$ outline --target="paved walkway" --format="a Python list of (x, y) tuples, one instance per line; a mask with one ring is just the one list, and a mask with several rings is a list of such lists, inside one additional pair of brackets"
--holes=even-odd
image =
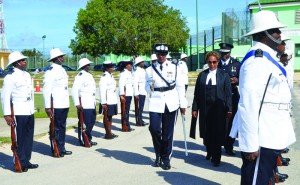
[[(172, 168), (168, 172), (153, 166), (153, 161), (155, 157), (150, 134), (147, 127), (139, 127), (133, 126), (135, 131), (128, 133), (121, 132), (120, 115), (114, 117), (113, 124), (113, 129), (115, 134), (119, 135), (118, 139), (110, 140), (102, 139), (105, 133), (102, 121), (97, 122), (93, 132), (94, 137), (94, 141), (98, 142), (97, 146), (90, 148), (86, 148), (78, 146), (77, 135), (77, 129), (72, 129), (67, 132), (66, 141), (66, 149), (73, 151), (73, 155), (58, 159), (50, 157), (50, 149), (48, 136), (44, 136), (39, 138), (34, 141), (33, 152), (31, 161), (40, 165), (39, 169), (31, 170), (21, 174), (13, 173), (12, 154), (9, 144), (0, 146), (0, 185), (19, 185), (24, 184), (45, 185), (49, 184), (54, 185), (60, 184), (69, 185), (83, 185), (87, 184), (106, 185), (122, 184), (127, 185), (146, 185), (161, 184), (184, 185), (238, 185), (240, 180), (240, 167), (242, 163), (240, 156), (234, 157), (223, 155), (220, 167), (213, 167), (210, 162), (205, 160), (205, 149), (200, 138), (194, 140), (189, 137), (187, 143), (189, 151), (189, 155), (185, 157), (183, 137), (183, 132), (180, 115), (176, 125), (174, 137), (174, 146), (173, 157), (171, 161)], [(283, 157), (291, 157), (291, 164), (287, 167), (279, 167), (280, 172), (290, 174), (286, 182), (281, 184), (295, 185), (299, 183), (300, 179), (299, 175), (300, 167), (300, 143), (298, 142), (290, 147), (290, 152)], [(300, 135), (300, 127), (296, 124), (300, 119), (299, 109), (300, 111), (300, 84), (295, 84), (294, 97), (294, 126), (298, 139)], [(36, 134), (48, 131), (49, 119), (36, 119)], [(9, 127), (0, 120), (0, 136), (7, 134)], [(189, 133), (191, 109), (188, 108), (186, 116), (186, 129)], [(189, 87), (187, 95), (191, 105), (194, 87)], [(68, 126), (77, 123), (77, 119), (68, 119)], [(134, 123), (134, 112), (132, 107), (130, 119)], [(147, 111), (144, 115), (147, 122), (149, 121)], [(237, 142), (234, 150), (238, 151)]]

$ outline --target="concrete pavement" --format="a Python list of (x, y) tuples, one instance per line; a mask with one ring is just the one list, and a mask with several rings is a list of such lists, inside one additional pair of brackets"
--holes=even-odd
[[(90, 148), (86, 148), (78, 146), (77, 135), (77, 129), (72, 129), (67, 132), (66, 141), (66, 149), (73, 151), (73, 155), (58, 159), (50, 157), (50, 149), (48, 136), (41, 137), (34, 141), (33, 152), (31, 161), (40, 165), (38, 169), (33, 170), (20, 174), (14, 173), (14, 168), (12, 162), (12, 153), (10, 149), (10, 145), (4, 145), (0, 146), (0, 184), (7, 185), (15, 184), (56, 185), (56, 184), (73, 185), (97, 184), (106, 185), (122, 184), (135, 185), (171, 184), (176, 185), (215, 185), (220, 184), (229, 185), (240, 184), (240, 169), (242, 162), (238, 153), (237, 157), (226, 156), (223, 151), (222, 161), (220, 167), (213, 167), (210, 162), (205, 160), (205, 148), (202, 143), (202, 139), (198, 138), (194, 140), (188, 137), (190, 125), (191, 109), (188, 108), (186, 116), (186, 125), (189, 155), (186, 157), (184, 151), (183, 132), (180, 115), (176, 126), (174, 136), (174, 140), (173, 157), (171, 161), (172, 168), (168, 171), (153, 166), (153, 161), (155, 157), (153, 150), (152, 142), (148, 127), (137, 127), (133, 125), (135, 131), (128, 133), (121, 132), (120, 115), (114, 117), (113, 124), (113, 132), (120, 136), (113, 140), (108, 140), (102, 139), (105, 133), (102, 121), (97, 122), (93, 132), (94, 137), (94, 141), (98, 142), (97, 146)], [(283, 156), (291, 158), (291, 164), (287, 167), (279, 167), (280, 173), (288, 173), (289, 177), (284, 184), (295, 185), (299, 183), (300, 159), (300, 144), (297, 142), (290, 147), (290, 152)], [(298, 113), (300, 109), (300, 84), (295, 84), (294, 97), (294, 127), (298, 139), (300, 134), (300, 128), (296, 123), (300, 121), (300, 114)], [(37, 119), (36, 124), (36, 128), (41, 127), (41, 132), (48, 132), (49, 120), (47, 119), (41, 120)], [(190, 105), (192, 100), (194, 87), (189, 87), (187, 97)], [(132, 106), (130, 118), (131, 122), (134, 123), (134, 107)], [(68, 120), (68, 126), (77, 122), (77, 120)], [(149, 123), (148, 114), (145, 111), (145, 121)], [(1, 120), (0, 133), (4, 127)], [(237, 142), (234, 150), (238, 151)]]

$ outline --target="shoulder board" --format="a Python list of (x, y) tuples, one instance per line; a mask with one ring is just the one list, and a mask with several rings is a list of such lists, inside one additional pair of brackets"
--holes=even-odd
[(81, 72), (77, 75), (81, 76), (83, 73)]
[(7, 74), (8, 75), (10, 75), (15, 72), (14, 69), (12, 69), (8, 71)]
[(50, 66), (46, 68), (45, 71), (52, 70), (53, 68), (54, 67)]
[(178, 65), (180, 63), (172, 61), (171, 63), (175, 65)]
[(104, 77), (105, 75), (106, 77), (106, 73), (105, 72), (102, 76)]
[(255, 52), (255, 57), (263, 57), (263, 51), (261, 49), (257, 49)]

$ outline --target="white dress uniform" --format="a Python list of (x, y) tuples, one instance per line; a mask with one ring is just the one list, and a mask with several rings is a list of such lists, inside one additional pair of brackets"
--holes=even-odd
[(102, 76), (99, 82), (99, 88), (100, 100), (100, 104), (114, 105), (117, 104), (116, 86), (116, 82), (113, 76), (113, 75), (106, 71), (105, 72)]
[[(131, 71), (129, 71), (126, 69), (124, 69), (124, 71), (120, 73), (119, 84), (119, 95), (133, 96), (134, 90), (133, 91), (134, 81), (133, 76)], [(126, 88), (126, 93), (125, 91)]]
[(149, 101), (149, 111), (152, 112), (164, 113), (165, 109), (165, 106), (167, 106), (170, 112), (177, 110), (179, 108), (187, 108), (187, 101), (185, 95), (185, 89), (184, 78), (182, 78), (182, 74), (178, 73), (177, 79), (176, 76), (176, 65), (169, 61), (165, 61), (162, 66), (164, 70), (160, 71), (160, 65), (158, 62), (155, 66), (158, 72), (160, 72), (163, 77), (171, 84), (171, 86), (176, 84), (175, 88), (171, 90), (166, 91), (162, 92), (153, 90), (159, 88), (167, 88), (168, 86), (165, 81), (161, 79), (161, 78), (154, 70), (151, 66), (146, 69), (146, 91), (150, 94)]
[(95, 97), (96, 89), (95, 81), (92, 74), (84, 70), (81, 70), (77, 75), (75, 78), (72, 89), (72, 95), (75, 107), (76, 105), (77, 107), (80, 103), (79, 102), (79, 97), (81, 97), (81, 101), (83, 109), (95, 109), (96, 103)]
[(183, 81), (185, 85), (188, 85), (188, 68), (186, 62), (185, 62), (181, 60), (178, 62), (178, 66), (179, 70), (180, 71), (183, 78)]
[(137, 67), (136, 71), (134, 73), (134, 96), (143, 95), (147, 95), (146, 86), (146, 73), (144, 69), (140, 67)]
[(53, 104), (54, 108), (69, 108), (69, 102), (68, 81), (68, 76), (65, 70), (62, 66), (55, 63), (53, 63), (50, 68), (50, 69), (45, 72), (43, 84), (43, 93), (45, 108), (50, 108), (51, 104), (51, 94), (53, 97)]
[(5, 76), (2, 90), (1, 95), (3, 114), (4, 115), (11, 115), (11, 114), (10, 102), (11, 98), (14, 106), (14, 114), (17, 115), (31, 115), (34, 113), (33, 94), (33, 89), (32, 80), (29, 73), (25, 71), (23, 71), (17, 68), (14, 68), (13, 71), (15, 71)]
[[(258, 151), (260, 147), (278, 150), (284, 149), (296, 141), (289, 112), (291, 97), (291, 93), (287, 79), (279, 68), (271, 62), (265, 57), (259, 57), (251, 56), (241, 66), (239, 82), (240, 97), (237, 114), (234, 119), (233, 127), (230, 135), (235, 137), (238, 131), (240, 149), (244, 152), (253, 152)], [(261, 49), (269, 53), (273, 59), (276, 59), (276, 52), (269, 47), (259, 42), (254, 42), (254, 46), (249, 50), (254, 50)], [(272, 72), (272, 76), (268, 86), (266, 92), (260, 115), (258, 115), (260, 106), (264, 92), (269, 76)]]

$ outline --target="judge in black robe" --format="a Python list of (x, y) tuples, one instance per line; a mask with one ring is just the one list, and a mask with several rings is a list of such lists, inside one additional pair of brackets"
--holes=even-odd
[[(232, 114), (232, 95), (230, 79), (228, 75), (221, 70), (218, 70), (217, 67), (220, 56), (218, 53), (213, 51), (214, 52), (208, 52), (206, 56), (206, 61), (209, 67), (209, 68), (200, 73), (197, 79), (194, 94), (192, 109), (193, 118), (195, 119), (199, 113), (200, 137), (203, 138), (204, 145), (206, 146), (207, 154), (206, 159), (209, 160), (210, 159), (214, 166), (219, 166), (221, 159), (221, 146), (224, 146), (225, 141), (227, 132), (229, 132), (228, 127), (226, 123), (226, 119), (230, 118)], [(195, 125), (192, 125), (191, 132), (195, 132)]]

